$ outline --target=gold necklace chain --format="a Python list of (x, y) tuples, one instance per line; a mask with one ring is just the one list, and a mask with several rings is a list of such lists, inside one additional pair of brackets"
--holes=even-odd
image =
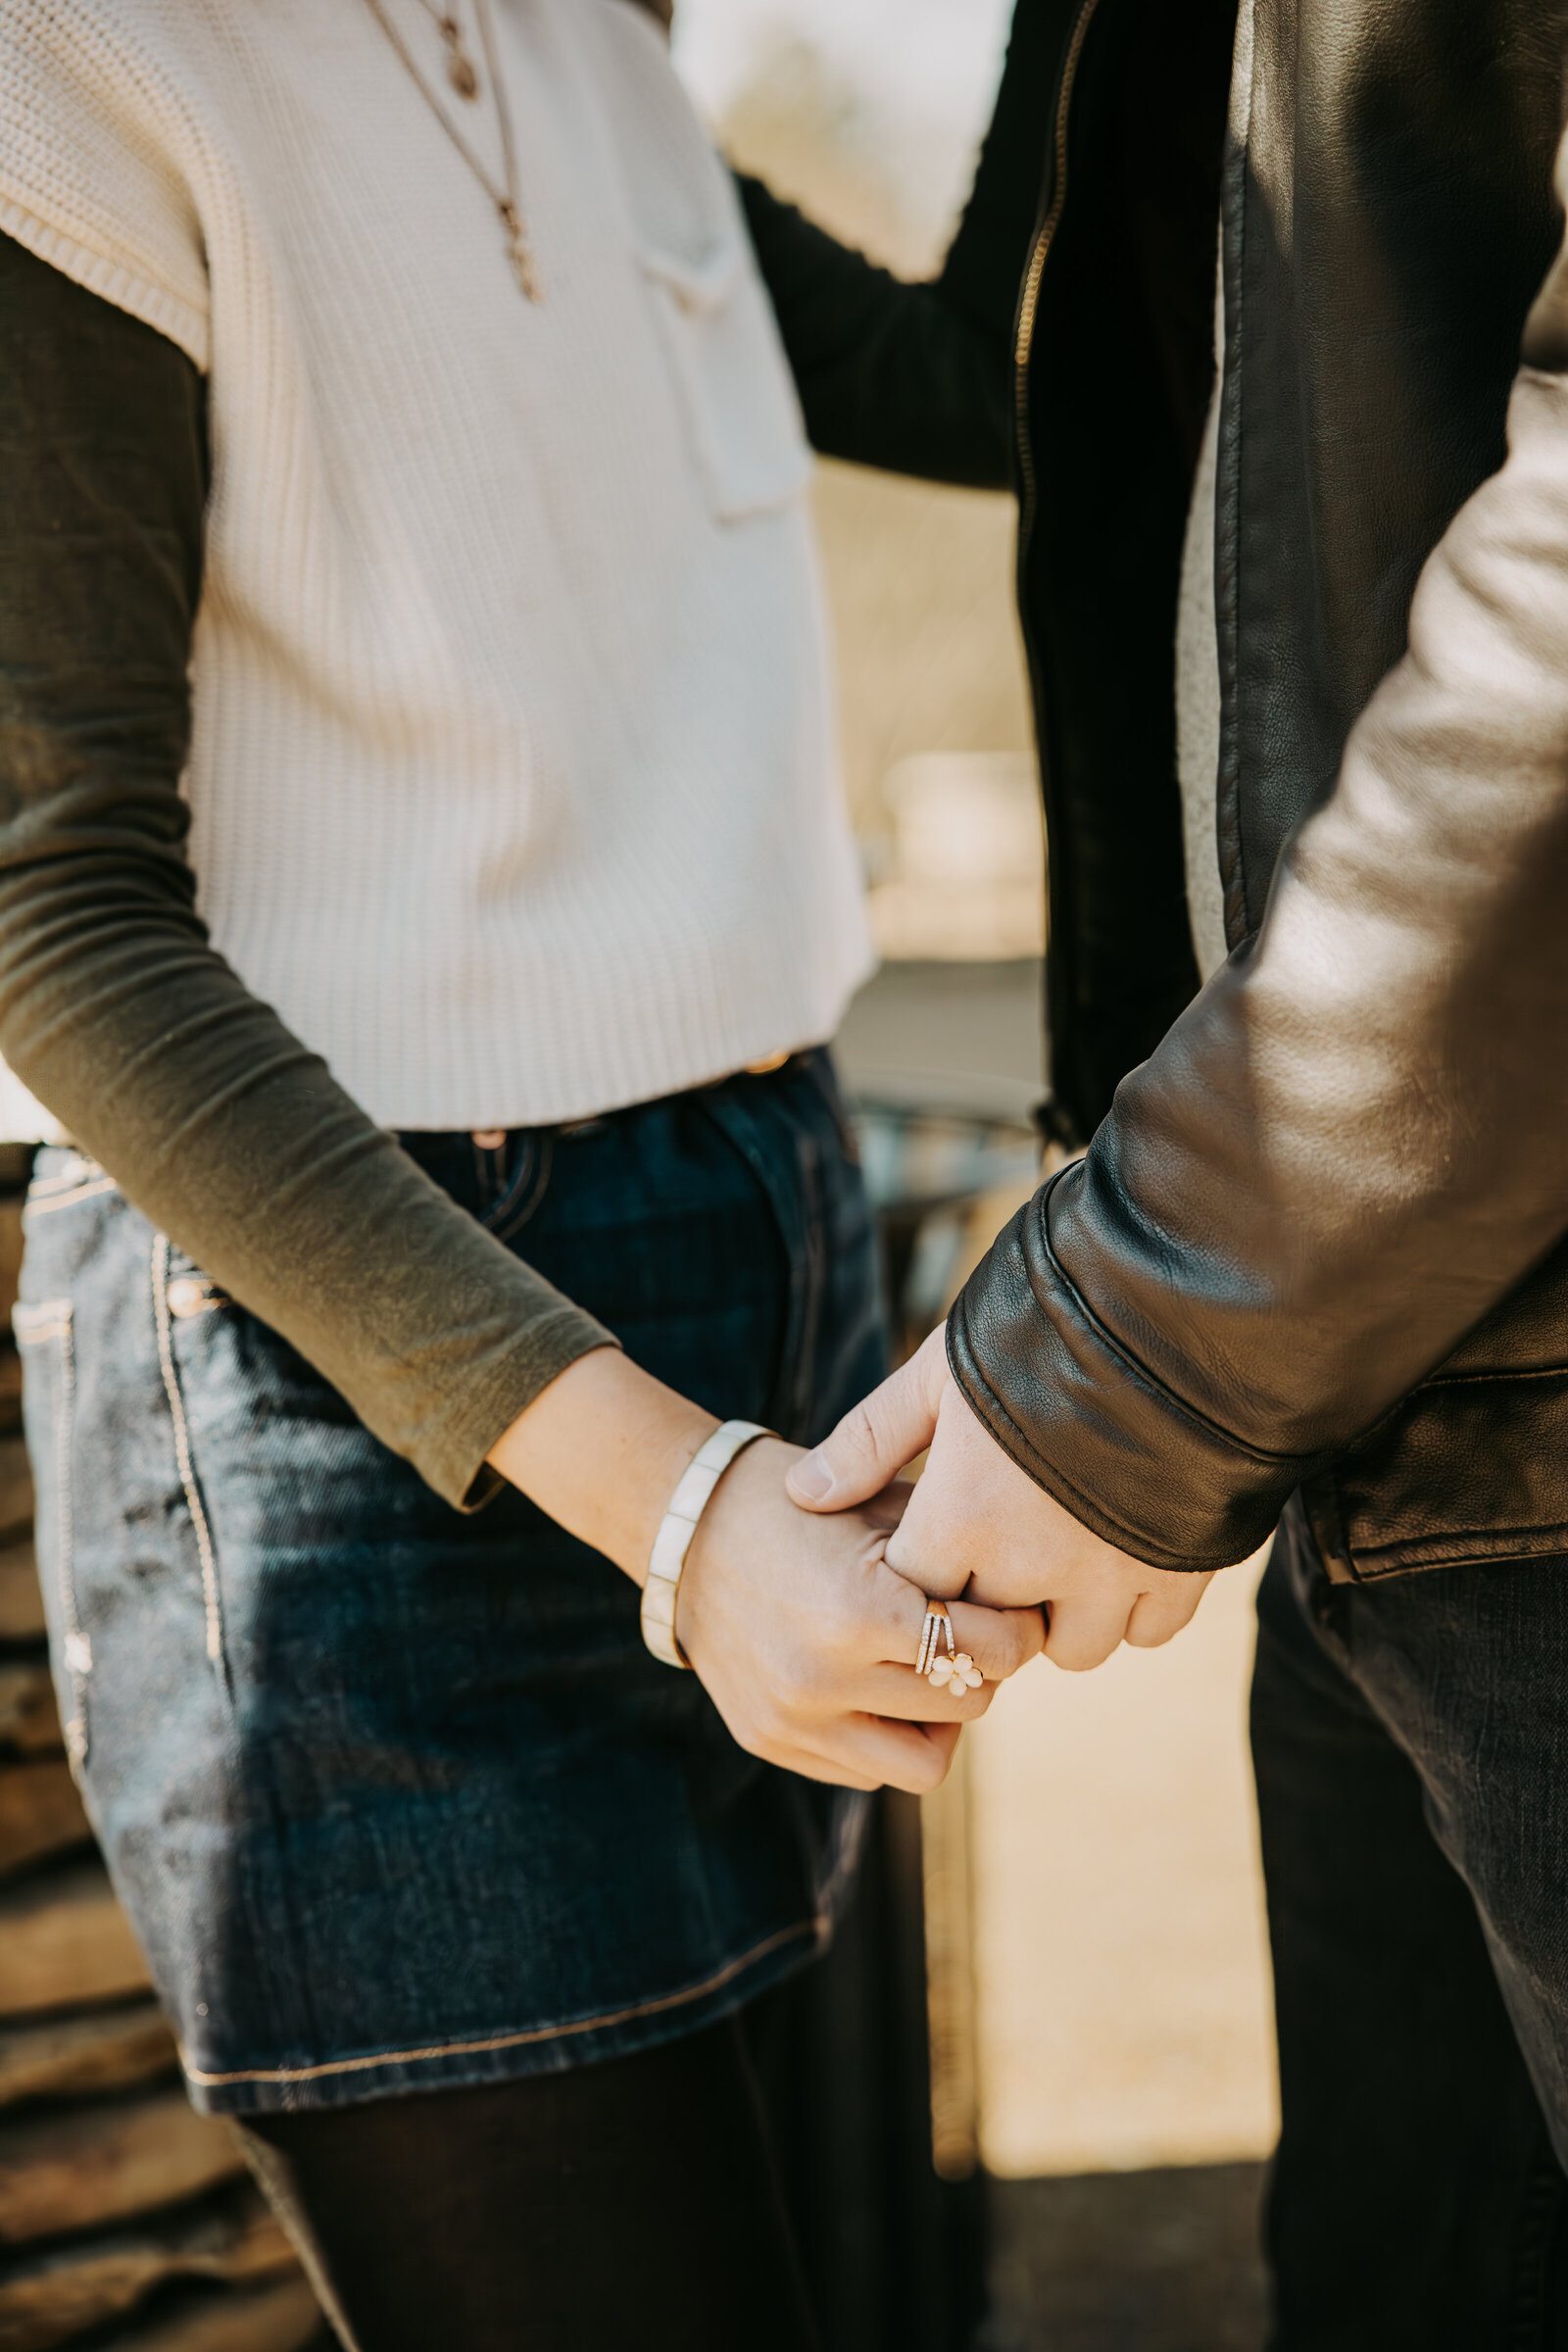
[(383, 0), (368, 0), (368, 5), (412, 78), (469, 170), (494, 204), (506, 233), (508, 257), (521, 292), (531, 303), (542, 299), (540, 279), (519, 199), (514, 141), (510, 108), (500, 71), (488, 0), (474, 0), (474, 8), (495, 101), (503, 153), (505, 185), (499, 188), (485, 166), (448, 115), (384, 8)]

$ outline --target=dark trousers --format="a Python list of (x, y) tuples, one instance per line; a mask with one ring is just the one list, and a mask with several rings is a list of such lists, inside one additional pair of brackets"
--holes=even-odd
[(252, 2116), (238, 2127), (253, 2166), (311, 2267), (315, 2283), (347, 2352), (813, 2352), (816, 2344), (745, 2022), (735, 2016), (675, 2042), (598, 2065), (492, 2084), (309, 2111)]
[(1292, 1505), (1262, 1583), (1251, 1722), (1279, 2023), (1283, 2130), (1266, 2221), (1276, 2295), (1275, 2352), (1555, 2352), (1568, 2346), (1567, 2189), (1558, 2157), (1568, 2133), (1568, 1558), (1432, 1571), (1373, 1588), (1329, 1585), (1298, 1505)]

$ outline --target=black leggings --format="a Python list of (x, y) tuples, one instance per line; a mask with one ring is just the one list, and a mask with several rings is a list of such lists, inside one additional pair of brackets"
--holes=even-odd
[(813, 2352), (817, 2345), (744, 2025), (733, 2018), (675, 2043), (623, 2060), (483, 2087), (412, 2094), (342, 2108), (251, 2117), (239, 2128), (251, 2162), (307, 2261), (343, 2341), (356, 2352)]

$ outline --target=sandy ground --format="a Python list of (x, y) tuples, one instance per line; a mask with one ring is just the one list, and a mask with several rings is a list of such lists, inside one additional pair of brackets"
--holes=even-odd
[(1266, 2288), (1256, 2240), (1262, 2168), (1242, 2164), (992, 2183), (991, 2306), (974, 2352), (1259, 2352), (1266, 2331)]
[(1004, 1690), (973, 1739), (970, 1777), (982, 2154), (992, 2174), (1015, 2177), (1227, 2163), (1265, 2156), (1277, 2129), (1270, 1995), (1245, 1729), (1245, 1695), (1252, 1645), (1252, 1597), (1259, 1562), (1216, 1578), (1189, 1629), (1163, 1651), (1123, 1650), (1092, 1676), (1067, 1676), (1039, 1660)]

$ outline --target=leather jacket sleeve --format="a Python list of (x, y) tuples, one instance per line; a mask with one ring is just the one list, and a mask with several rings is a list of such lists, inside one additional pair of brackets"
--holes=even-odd
[(1568, 260), (1558, 264), (1531, 317), (1509, 409), (1507, 462), (1462, 508), (1424, 567), (1411, 610), (1407, 653), (1375, 693), (1351, 734), (1334, 792), (1285, 847), (1262, 922), (1120, 1089), (1084, 1160), (1054, 1179), (1000, 1237), (950, 1318), (950, 1362), (966, 1397), (1014, 1460), (1099, 1534), (1153, 1565), (1200, 1569), (1238, 1560), (1265, 1539), (1293, 1489), (1378, 1421), (1568, 1232)]
[(245, 1305), (277, 1329), (343, 1393), (369, 1427), (454, 1503), (478, 1501), (498, 1483), (483, 1456), (532, 1397), (573, 1359), (611, 1336), (491, 1238), (377, 1128), (209, 945), (183, 850), (190, 815), (178, 788), (190, 732), (189, 654), (200, 582), (207, 477), (204, 384), (174, 345), (0, 236), (0, 1047), (9, 1065), (147, 1215)]

